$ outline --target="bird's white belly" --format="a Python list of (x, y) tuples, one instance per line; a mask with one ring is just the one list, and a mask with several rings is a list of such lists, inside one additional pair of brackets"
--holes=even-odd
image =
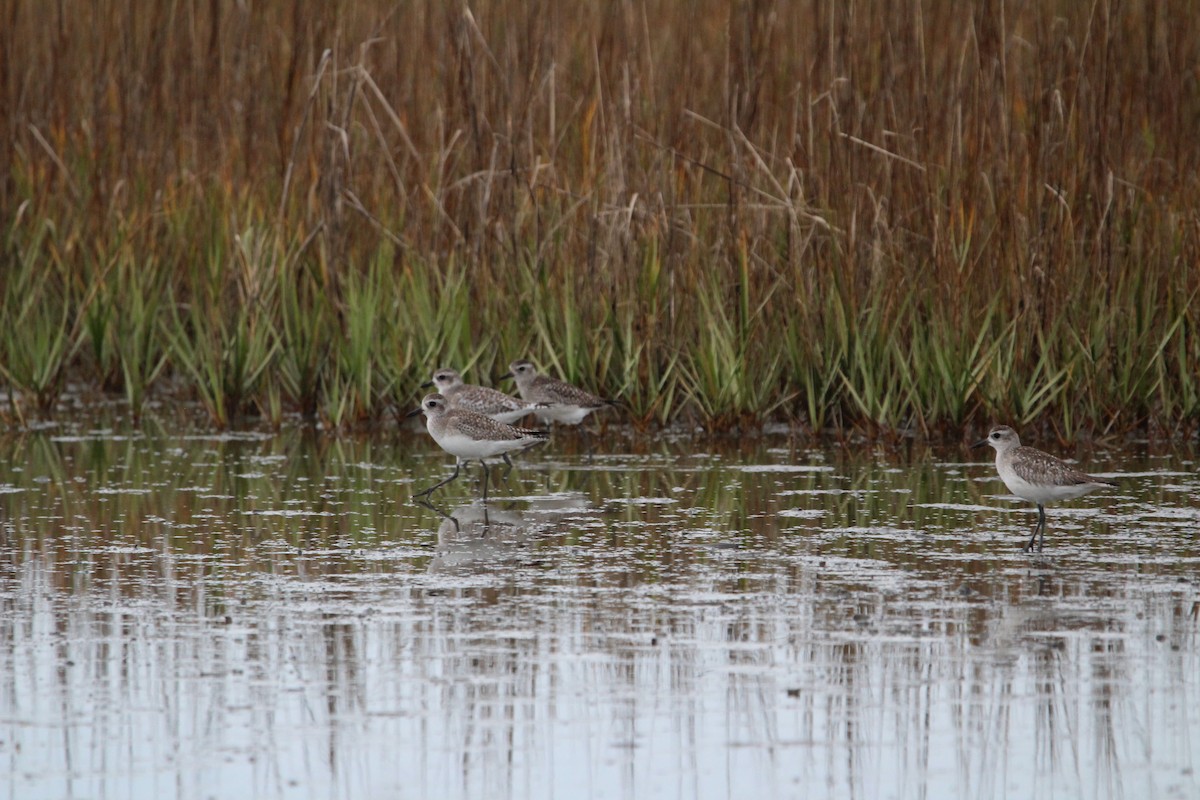
[(534, 411), (540, 418), (546, 421), (563, 423), (569, 425), (576, 425), (583, 421), (594, 409), (570, 405), (555, 404), (544, 408), (539, 408)]
[(518, 409), (510, 411), (497, 412), (488, 414), (492, 419), (509, 424), (514, 424), (532, 413), (532, 409)]
[(526, 446), (524, 440), (515, 439), (507, 440), (481, 440), (457, 433), (448, 433), (441, 436), (434, 436), (436, 442), (445, 451), (459, 458), (469, 460), (494, 457), (506, 452)]
[(1021, 498), (1034, 503), (1043, 504), (1059, 501), (1073, 499), (1084, 495), (1098, 488), (1098, 484), (1069, 484), (1065, 485), (1032, 483), (1026, 480), (1005, 465), (998, 465), (998, 471), (1002, 480), (1011, 493)]

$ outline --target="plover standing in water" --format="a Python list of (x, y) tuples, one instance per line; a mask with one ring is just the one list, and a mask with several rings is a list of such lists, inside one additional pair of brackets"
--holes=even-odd
[(1044, 504), (1076, 498), (1102, 488), (1118, 486), (1113, 481), (1084, 473), (1052, 455), (1031, 447), (1021, 445), (1018, 434), (1009, 426), (999, 426), (992, 429), (986, 438), (973, 444), (972, 449), (988, 444), (996, 450), (996, 467), (1000, 477), (1010, 492), (1023, 499), (1036, 504), (1038, 509), (1038, 520), (1030, 540), (1022, 551), (1031, 552), (1036, 539), (1038, 552), (1042, 552), (1046, 522)]
[(545, 404), (527, 402), (492, 388), (465, 383), (460, 373), (454, 369), (444, 368), (436, 371), (433, 375), (432, 380), (422, 384), (421, 388), (436, 386), (438, 392), (446, 398), (451, 409), (461, 409), (475, 412), (504, 423), (512, 424), (534, 412), (539, 407), (545, 407)]
[(425, 397), (420, 408), (410, 412), (409, 417), (424, 412), (428, 432), (441, 448), (456, 458), (455, 471), (450, 477), (414, 495), (414, 497), (428, 497), (432, 492), (456, 479), (463, 462), (478, 460), (483, 468), (483, 500), (487, 499), (489, 473), (485, 459), (503, 455), (530, 447), (546, 440), (549, 434), (544, 431), (518, 428), (471, 411), (451, 408), (443, 395), (435, 393)]
[(510, 363), (510, 372), (502, 376), (501, 380), (512, 377), (515, 381), (520, 395), (525, 401), (545, 405), (534, 409), (535, 413), (544, 420), (564, 423), (570, 425), (579, 425), (591, 412), (610, 406), (615, 406), (615, 402), (598, 396), (566, 382), (539, 373), (535, 365), (527, 360), (518, 360)]
[[(522, 359), (510, 363), (510, 372), (501, 376), (501, 380), (512, 377), (515, 381), (520, 395), (525, 401), (538, 404), (534, 411), (543, 421), (558, 422), (569, 425), (578, 425), (593, 411), (616, 405), (614, 401), (606, 399), (563, 381), (539, 373), (535, 365), (530, 361)], [(583, 428), (586, 439), (587, 453), (590, 461), (592, 452), (590, 435)]]

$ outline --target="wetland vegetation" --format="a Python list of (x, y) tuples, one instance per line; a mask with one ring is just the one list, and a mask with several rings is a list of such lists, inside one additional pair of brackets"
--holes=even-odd
[(1194, 434), (1200, 417), (1200, 74), (1200, 20), (1187, 0), (1010, 3), (717, 0), (563, 4), (553, 0), (456, 2), (59, 3), (13, 0), (0, 27), (0, 382), (9, 425), (64, 413), (67, 386), (122, 396), (135, 418), (153, 401), (197, 400), (214, 426), (227, 427), (249, 413), (273, 425), (300, 413), (339, 431), (376, 424), (438, 366), (453, 365), (487, 385), (517, 356), (625, 404), (631, 421), (644, 426), (684, 421), (719, 430), (782, 419), (811, 430), (936, 435), (999, 420), (1065, 438), (1104, 431)]
[[(0, 456), (0, 798), (640, 797), (1200, 797), (1200, 554), (1196, 441), (1200, 415), (1200, 18), (1189, 1), (842, 0), (183, 2), (9, 0), (0, 11)], [(450, 474), (451, 459), (415, 425), (392, 424), (439, 366), (487, 386), (521, 357), (622, 405), (585, 458), (582, 438), (565, 435), (522, 455), (481, 504), (477, 468), (418, 506), (412, 492)], [(1053, 512), (1044, 554), (1021, 554), (1036, 512), (1005, 497), (993, 463), (970, 462), (961, 442), (997, 420), (1019, 428), (1029, 444), (1068, 454), (1119, 486)]]

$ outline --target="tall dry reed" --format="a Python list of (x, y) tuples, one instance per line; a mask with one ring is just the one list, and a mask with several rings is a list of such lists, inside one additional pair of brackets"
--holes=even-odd
[[(0, 368), (13, 417), (51, 409), (68, 373), (123, 391), (134, 405), (169, 382), (201, 399), (219, 425), (254, 410), (275, 420), (292, 408), (343, 426), (377, 418), (439, 364), (467, 365), (485, 383), (515, 356), (532, 356), (569, 377), (626, 400), (637, 422), (695, 419), (718, 428), (782, 415), (812, 427), (929, 432), (999, 419), (1075, 430), (1195, 429), (1200, 413), (1200, 145), (1200, 18), (1187, 0), (863, 3), (836, 1), (455, 2), (59, 3), (12, 0), (0, 28), (0, 204), (3, 325)], [(106, 323), (101, 302), (136, 310), (137, 319)]]

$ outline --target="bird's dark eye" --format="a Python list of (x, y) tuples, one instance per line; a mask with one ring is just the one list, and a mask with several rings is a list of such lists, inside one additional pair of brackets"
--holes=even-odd
[(1001, 434), (997, 431), (998, 432), (993, 432), (991, 436), (992, 439), (997, 439), (1001, 438)]

